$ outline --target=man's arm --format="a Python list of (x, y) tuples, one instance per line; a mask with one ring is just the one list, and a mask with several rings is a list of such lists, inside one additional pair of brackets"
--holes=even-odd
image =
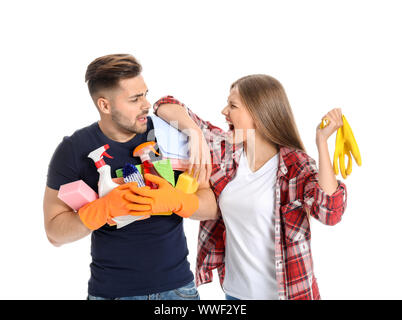
[(55, 246), (60, 246), (64, 244), (78, 240), (86, 236), (92, 232), (84, 225), (80, 219), (79, 215), (75, 212), (57, 197), (58, 191), (50, 188), (46, 186), (43, 205), (45, 230), (49, 241)]

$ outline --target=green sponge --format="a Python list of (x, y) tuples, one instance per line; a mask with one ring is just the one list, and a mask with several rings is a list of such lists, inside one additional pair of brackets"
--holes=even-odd
[(170, 160), (171, 159), (164, 159), (162, 160), (161, 160), (153, 162), (153, 164), (156, 170), (159, 174), (162, 177), (170, 183), (171, 183), (174, 188), (175, 184), (174, 172), (171, 165)]
[(117, 179), (118, 178), (122, 178), (123, 176), (123, 169), (121, 168), (122, 169), (118, 169), (115, 171)]
[(139, 165), (135, 165), (141, 175), (143, 175), (142, 165), (140, 163)]
[[(158, 161), (152, 162), (155, 168), (159, 175), (170, 183), (171, 183), (174, 188), (175, 186), (175, 181), (174, 172), (171, 165), (170, 160), (171, 159), (164, 159)], [(143, 171), (141, 163), (140, 165), (136, 165), (136, 167), (140, 173), (142, 175), (143, 175)]]

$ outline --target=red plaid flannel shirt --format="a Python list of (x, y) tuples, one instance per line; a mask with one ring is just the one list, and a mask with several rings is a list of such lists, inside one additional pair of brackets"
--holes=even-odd
[[(276, 274), (279, 298), (292, 300), (301, 299), (321, 299), (314, 273), (310, 242), (311, 238), (309, 214), (326, 225), (334, 225), (340, 221), (346, 207), (347, 192), (345, 184), (338, 180), (337, 190), (331, 195), (327, 195), (320, 187), (318, 183), (318, 172), (315, 161), (302, 151), (281, 147), (280, 151), (277, 177), (276, 181), (275, 208), (275, 252)], [(231, 132), (226, 132), (208, 122), (201, 119), (183, 104), (171, 96), (166, 96), (157, 101), (154, 105), (155, 114), (160, 104), (178, 104), (185, 107), (190, 117), (202, 130), (211, 150), (212, 164), (212, 172), (210, 180), (212, 189), (217, 199), (228, 182), (234, 177), (243, 148), (242, 144), (231, 144)], [(196, 285), (207, 283), (213, 280), (212, 270), (217, 268), (221, 285), (225, 275), (225, 227), (222, 217), (217, 220), (200, 221), (196, 270)]]

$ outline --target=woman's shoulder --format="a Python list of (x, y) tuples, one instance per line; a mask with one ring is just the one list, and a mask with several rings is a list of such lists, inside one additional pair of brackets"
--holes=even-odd
[(318, 171), (315, 160), (311, 157), (304, 151), (293, 148), (285, 147), (280, 147), (280, 161), (279, 165), (287, 169), (282, 171), (286, 172), (286, 176), (290, 179), (294, 178), (298, 176), (310, 173), (314, 173)]

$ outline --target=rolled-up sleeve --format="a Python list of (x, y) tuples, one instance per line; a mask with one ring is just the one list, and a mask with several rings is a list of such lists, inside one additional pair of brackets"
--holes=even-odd
[(178, 100), (172, 96), (168, 95), (161, 98), (153, 104), (153, 113), (157, 115), (157, 111), (162, 104), (174, 104), (179, 105), (186, 109), (189, 116), (202, 131), (206, 140), (209, 144), (213, 142), (220, 141), (226, 135), (225, 131), (209, 122), (202, 119), (183, 103)]
[(346, 185), (338, 179), (338, 185), (336, 190), (332, 195), (328, 195), (320, 186), (318, 182), (318, 173), (313, 164), (312, 168), (309, 168), (304, 180), (304, 190), (303, 194), (305, 207), (310, 214), (321, 222), (327, 225), (334, 225), (341, 221), (342, 216), (345, 211), (347, 203), (347, 192)]
[(161, 98), (157, 101), (154, 103), (153, 108), (154, 114), (158, 115), (157, 114), (157, 111), (162, 104), (174, 104), (179, 105), (186, 109), (187, 112), (192, 120), (202, 129), (207, 128), (207, 122), (203, 120), (200, 118), (188, 108), (185, 104), (181, 102), (177, 99), (172, 96), (168, 95)]

